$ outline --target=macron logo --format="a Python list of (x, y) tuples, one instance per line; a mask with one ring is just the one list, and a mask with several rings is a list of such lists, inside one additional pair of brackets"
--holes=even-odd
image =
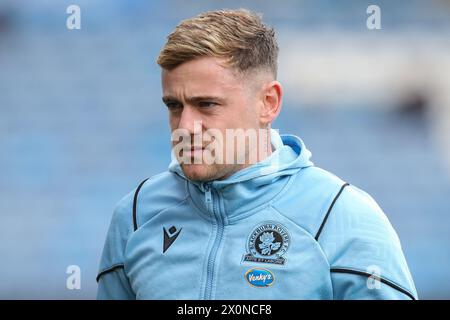
[(177, 227), (173, 226), (169, 229), (169, 233), (163, 226), (164, 237), (163, 246), (163, 253), (165, 253), (177, 238), (180, 233), (182, 229), (181, 229), (177, 231)]

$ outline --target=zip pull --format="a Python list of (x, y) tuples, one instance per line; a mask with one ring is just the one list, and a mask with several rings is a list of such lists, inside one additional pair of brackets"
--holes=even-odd
[(204, 186), (205, 192), (205, 201), (208, 208), (210, 208), (211, 204), (212, 204), (212, 200), (211, 189), (209, 184), (205, 184)]

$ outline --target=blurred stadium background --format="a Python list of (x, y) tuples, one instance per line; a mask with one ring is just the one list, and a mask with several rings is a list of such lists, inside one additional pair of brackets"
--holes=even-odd
[[(105, 235), (115, 203), (143, 179), (166, 169), (170, 159), (169, 132), (165, 108), (161, 102), (160, 71), (155, 60), (166, 36), (180, 20), (210, 9), (244, 7), (263, 13), (265, 20), (277, 29), (280, 48), (280, 80), (285, 86), (284, 109), (274, 128), (301, 136), (312, 151), (315, 164), (333, 172), (349, 182), (369, 192), (380, 204), (398, 233), (421, 299), (450, 298), (450, 1), (347, 1), (209, 1), (79, 0), (75, 1), (53, 0), (32, 1), (0, 0), (0, 298), (75, 299), (95, 299), (96, 289), (95, 278)], [(81, 290), (67, 290), (66, 285), (66, 267), (77, 264), (81, 269)], [(81, 7), (81, 30), (68, 30), (66, 9), (71, 3)], [(381, 7), (381, 30), (367, 30), (367, 8), (371, 3)]]

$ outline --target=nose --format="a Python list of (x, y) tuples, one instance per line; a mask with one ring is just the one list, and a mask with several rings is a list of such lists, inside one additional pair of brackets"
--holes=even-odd
[(193, 106), (185, 105), (187, 106), (184, 106), (180, 116), (180, 119), (178, 125), (178, 129), (188, 130), (189, 134), (193, 135), (197, 134), (201, 132), (202, 125), (202, 121), (201, 118), (195, 108), (191, 107)]

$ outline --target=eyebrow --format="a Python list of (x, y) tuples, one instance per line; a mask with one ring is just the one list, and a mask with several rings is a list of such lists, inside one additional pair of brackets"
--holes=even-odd
[[(224, 99), (216, 96), (194, 96), (186, 99), (186, 101), (192, 104), (199, 103), (197, 102), (204, 101), (216, 101), (222, 103), (224, 102)], [(172, 96), (165, 96), (161, 99), (164, 103), (173, 102), (180, 102), (178, 99)]]

